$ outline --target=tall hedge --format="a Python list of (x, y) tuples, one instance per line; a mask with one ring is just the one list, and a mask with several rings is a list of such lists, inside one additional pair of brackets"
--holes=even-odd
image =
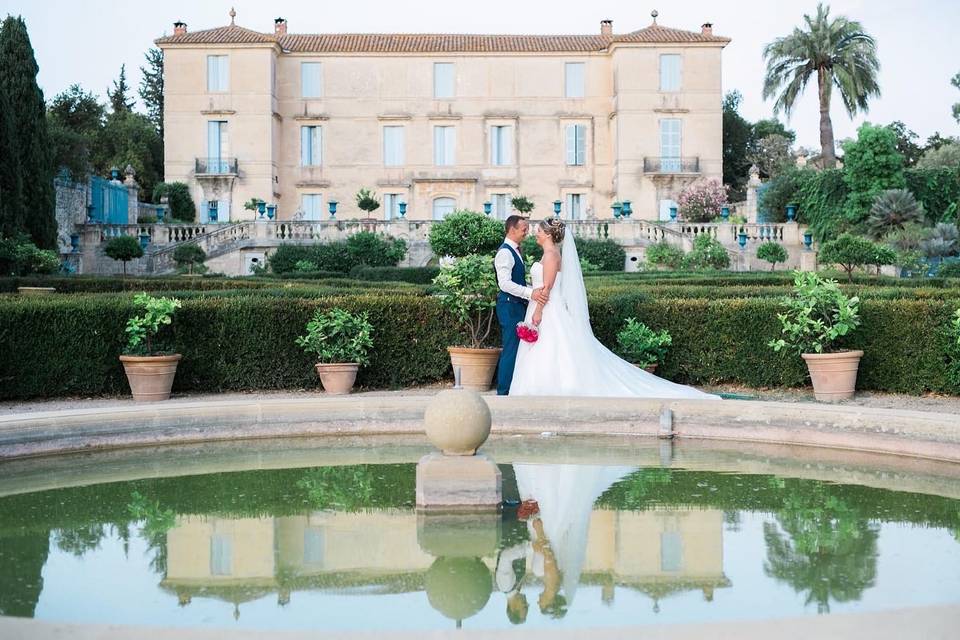
[[(352, 311), (367, 310), (375, 327), (372, 365), (361, 370), (359, 384), (369, 387), (403, 387), (439, 381), (449, 375), (448, 345), (458, 342), (458, 330), (436, 301), (412, 291), (409, 295), (387, 292), (309, 298), (305, 291), (236, 292), (232, 297), (193, 295), (185, 297), (174, 324), (177, 349), (184, 355), (175, 383), (175, 391), (209, 392), (234, 390), (317, 388), (311, 359), (293, 343), (315, 308), (340, 306)], [(766, 343), (779, 335), (780, 300), (775, 296), (734, 299), (682, 298), (658, 297), (646, 291), (591, 292), (591, 316), (599, 340), (611, 346), (626, 317), (636, 317), (655, 330), (668, 329), (674, 342), (659, 373), (676, 382), (698, 384), (728, 382), (757, 387), (806, 385), (806, 371), (802, 359), (773, 352)], [(133, 310), (132, 295), (102, 294), (34, 298), (8, 297), (0, 300), (0, 399), (128, 393), (127, 384), (117, 358), (124, 343), (124, 323)], [(960, 304), (960, 299), (870, 299), (861, 302), (862, 325), (845, 346), (865, 349), (857, 388), (908, 393), (958, 392), (947, 379), (945, 360), (949, 316)]]
[(949, 168), (911, 169), (905, 170), (905, 176), (907, 188), (923, 206), (929, 220), (936, 222), (943, 220), (945, 216), (951, 221), (960, 220), (960, 166)]

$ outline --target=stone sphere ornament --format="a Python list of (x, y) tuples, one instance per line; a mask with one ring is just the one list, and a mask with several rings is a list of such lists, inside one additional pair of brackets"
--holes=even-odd
[(443, 391), (436, 395), (427, 407), (424, 418), (425, 428), (428, 439), (446, 455), (461, 456), (472, 456), (487, 439), (491, 429), (491, 413), (486, 403), (478, 393), (465, 389), (452, 389)]

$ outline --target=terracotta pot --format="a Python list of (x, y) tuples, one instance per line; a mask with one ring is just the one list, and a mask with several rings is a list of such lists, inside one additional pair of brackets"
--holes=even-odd
[(647, 372), (651, 374), (655, 374), (658, 364), (654, 364), (640, 367), (642, 368)]
[(181, 355), (174, 354), (162, 356), (135, 356), (121, 355), (120, 358), (129, 382), (134, 401), (141, 402), (163, 401), (169, 399), (172, 385)]
[(806, 361), (814, 388), (815, 396), (818, 401), (829, 402), (849, 399), (854, 396), (859, 363), (864, 351), (844, 351), (846, 352), (819, 354), (802, 354), (802, 358)]
[(319, 363), (314, 366), (320, 378), (325, 391), (331, 395), (344, 395), (350, 393), (354, 385), (359, 367), (359, 363), (333, 363), (323, 364)]
[(460, 368), (460, 383), (463, 388), (483, 392), (491, 388), (499, 357), (502, 350), (498, 348), (484, 349), (478, 349), (454, 347), (447, 347), (451, 357), (451, 362), (454, 369)]

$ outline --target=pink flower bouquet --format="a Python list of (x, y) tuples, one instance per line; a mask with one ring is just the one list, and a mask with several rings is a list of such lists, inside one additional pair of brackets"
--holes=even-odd
[(517, 324), (516, 331), (518, 337), (523, 341), (530, 343), (535, 343), (538, 339), (539, 335), (539, 331), (537, 326), (531, 323), (522, 322)]

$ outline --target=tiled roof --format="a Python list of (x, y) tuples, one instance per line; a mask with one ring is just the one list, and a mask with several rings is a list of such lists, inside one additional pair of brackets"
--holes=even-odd
[(606, 50), (613, 43), (706, 43), (725, 44), (729, 42), (728, 38), (652, 25), (636, 31), (610, 36), (598, 35), (492, 35), (470, 34), (292, 34), (274, 36), (231, 25), (224, 27), (163, 37), (156, 40), (156, 44), (234, 44), (279, 43), (284, 50), (309, 53), (448, 53), (547, 52), (597, 52)]

